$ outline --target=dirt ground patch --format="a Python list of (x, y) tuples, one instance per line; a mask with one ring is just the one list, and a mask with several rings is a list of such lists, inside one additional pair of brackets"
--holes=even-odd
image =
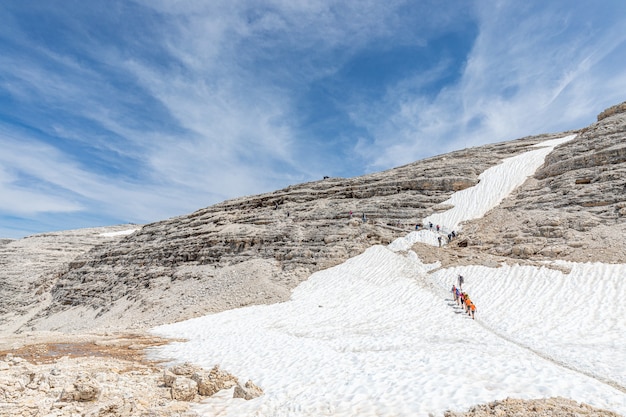
[(157, 364), (158, 362), (146, 359), (146, 349), (167, 344), (170, 340), (143, 335), (130, 335), (111, 336), (93, 336), (93, 340), (61, 341), (54, 341), (22, 345), (16, 348), (0, 350), (0, 358), (9, 354), (20, 357), (33, 364), (41, 364), (52, 363), (63, 357), (74, 358), (88, 357), (109, 358), (132, 362), (139, 362), (145, 364)]

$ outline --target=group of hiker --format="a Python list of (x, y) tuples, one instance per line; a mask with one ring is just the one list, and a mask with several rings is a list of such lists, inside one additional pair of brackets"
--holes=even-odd
[[(443, 242), (443, 237), (440, 233), (445, 233), (440, 225), (435, 225), (431, 222), (429, 222), (428, 225), (429, 230), (433, 231), (434, 228), (437, 234), (437, 238), (439, 247), (441, 247)], [(453, 239), (457, 237), (457, 234), (454, 230), (447, 234), (447, 243), (450, 243)], [(416, 224), (415, 230), (419, 230), (419, 228), (420, 224)]]
[(454, 301), (463, 308), (466, 313), (473, 319), (475, 318), (476, 307), (472, 301), (467, 293), (462, 290), (462, 285), (464, 281), (464, 277), (462, 275), (458, 275), (458, 287), (455, 285), (453, 285), (451, 290), (453, 297)]

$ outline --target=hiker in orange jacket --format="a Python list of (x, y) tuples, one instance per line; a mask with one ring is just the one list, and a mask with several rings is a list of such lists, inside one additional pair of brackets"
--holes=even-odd
[(470, 310), (471, 300), (467, 294), (465, 294), (465, 298), (464, 299), (465, 303), (463, 307), (464, 307), (464, 309), (468, 314), (468, 315), (470, 314)]

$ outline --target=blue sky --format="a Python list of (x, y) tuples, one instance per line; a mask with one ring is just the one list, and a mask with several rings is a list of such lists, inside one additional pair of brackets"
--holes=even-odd
[(591, 124), (602, 109), (626, 100), (626, 4), (623, 0), (573, 1), (395, 1), (296, 1), (199, 1), (131, 0), (32, 2), (6, 0), (0, 7), (0, 237), (18, 237), (41, 232), (126, 223), (145, 223), (187, 213), (233, 197), (256, 194), (328, 176), (351, 177), (382, 170), (457, 149), (538, 134), (578, 128)]

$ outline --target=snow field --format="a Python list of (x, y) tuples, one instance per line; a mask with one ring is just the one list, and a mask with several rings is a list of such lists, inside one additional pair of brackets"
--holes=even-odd
[[(281, 304), (242, 308), (156, 328), (155, 333), (165, 336), (186, 338), (190, 341), (157, 348), (157, 356), (192, 362), (208, 368), (218, 364), (244, 381), (250, 378), (265, 390), (265, 395), (252, 401), (220, 398), (207, 400), (199, 409), (204, 415), (315, 416), (323, 415), (344, 416), (366, 415), (388, 416), (441, 415), (446, 409), (463, 410), (475, 404), (508, 397), (529, 398), (563, 396), (622, 413), (626, 412), (625, 393), (586, 375), (558, 365), (492, 332), (489, 328), (508, 334), (526, 333), (517, 336), (522, 344), (559, 356), (562, 347), (559, 335), (547, 337), (530, 322), (519, 319), (494, 282), (501, 281), (506, 288), (513, 288), (534, 275), (529, 268), (480, 270), (468, 269), (441, 270), (427, 277), (419, 260), (377, 246), (343, 264), (315, 274), (295, 290), (292, 300)], [(456, 277), (457, 272), (466, 274), (468, 292), (478, 306), (478, 320), (474, 321), (456, 307), (445, 289)], [(551, 291), (543, 291), (538, 298), (537, 316), (543, 318), (544, 328), (551, 329), (567, 318), (557, 313), (569, 304), (567, 299), (551, 300)], [(620, 368), (606, 366), (605, 377), (619, 381)], [(586, 352), (572, 345), (569, 360), (583, 359)], [(579, 330), (579, 337), (596, 337), (591, 323)], [(539, 291), (540, 286), (525, 283), (527, 291)], [(594, 360), (598, 364), (612, 355), (606, 354)], [(589, 291), (594, 282), (589, 282), (581, 292)]]
[(464, 267), (434, 273), (432, 277), (444, 285), (452, 286), (456, 275), (461, 274), (466, 278), (464, 288), (478, 307), (478, 315), (488, 328), (581, 371), (616, 383), (626, 390), (626, 344), (619, 341), (626, 341), (626, 305), (623, 298), (626, 293), (626, 265), (590, 264), (559, 262), (558, 266), (572, 270), (569, 274), (548, 267), (514, 266), (503, 265), (499, 268), (490, 268), (479, 266)]

